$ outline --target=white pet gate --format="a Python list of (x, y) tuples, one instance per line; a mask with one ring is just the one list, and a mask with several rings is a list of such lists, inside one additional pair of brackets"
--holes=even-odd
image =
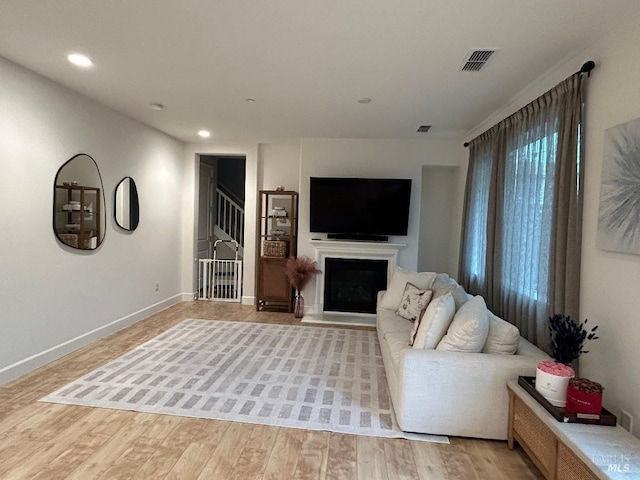
[[(214, 243), (213, 254), (213, 259), (199, 259), (198, 286), (198, 299), (229, 302), (241, 302), (242, 274), (242, 260), (238, 260), (239, 244), (232, 240), (218, 240)], [(220, 243), (230, 243), (235, 245), (235, 260), (221, 260), (217, 258), (217, 248)]]

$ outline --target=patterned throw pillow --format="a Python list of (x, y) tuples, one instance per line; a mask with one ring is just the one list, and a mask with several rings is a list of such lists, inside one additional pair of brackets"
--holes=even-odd
[(421, 289), (409, 282), (406, 283), (400, 304), (396, 313), (400, 316), (408, 320), (415, 321), (420, 317), (432, 298), (433, 294), (432, 290)]

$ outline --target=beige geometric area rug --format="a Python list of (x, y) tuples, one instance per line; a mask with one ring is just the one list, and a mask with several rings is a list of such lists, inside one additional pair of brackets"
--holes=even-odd
[(402, 432), (397, 425), (391, 404), (379, 346), (375, 331), (191, 319), (187, 319), (133, 350), (46, 396), (40, 401), (252, 423), (364, 435), (448, 443), (447, 437)]

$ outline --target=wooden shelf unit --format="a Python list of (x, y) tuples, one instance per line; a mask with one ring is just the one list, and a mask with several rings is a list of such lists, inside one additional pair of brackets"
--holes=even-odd
[(298, 192), (291, 191), (261, 190), (259, 194), (259, 224), (257, 240), (256, 283), (257, 310), (292, 312), (294, 295), (293, 289), (285, 274), (285, 266), (288, 258), (297, 255), (298, 217)]
[[(78, 185), (55, 185), (56, 191), (54, 213), (54, 227), (59, 239), (64, 243), (77, 249), (96, 249), (101, 239), (101, 188)], [(66, 209), (72, 202), (77, 202), (78, 209)], [(95, 245), (92, 245), (92, 238), (95, 238)]]

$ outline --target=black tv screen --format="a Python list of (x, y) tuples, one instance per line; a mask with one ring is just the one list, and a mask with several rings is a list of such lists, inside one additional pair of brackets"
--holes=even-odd
[(326, 177), (310, 177), (310, 231), (319, 233), (365, 235), (407, 235), (409, 214), (411, 187), (411, 179), (346, 178)]

